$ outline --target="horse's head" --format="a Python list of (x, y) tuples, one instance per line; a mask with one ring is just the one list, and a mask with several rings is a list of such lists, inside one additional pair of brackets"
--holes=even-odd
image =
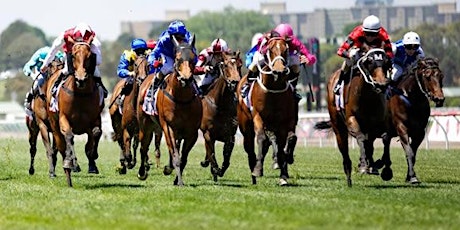
[(193, 71), (195, 63), (196, 55), (194, 51), (195, 35), (193, 35), (192, 39), (187, 43), (183, 42), (179, 43), (174, 36), (170, 36), (174, 44), (175, 48), (174, 47), (175, 57), (174, 70), (176, 74), (177, 79), (180, 81), (182, 86), (184, 87), (193, 80)]
[(90, 44), (85, 42), (76, 42), (71, 39), (69, 39), (73, 44), (72, 50), (72, 54), (73, 66), (75, 71), (74, 75), (77, 88), (84, 88), (86, 84), (85, 84), (88, 77), (93, 75), (96, 64), (95, 61), (95, 57), (92, 53), (90, 48)]
[(135, 62), (134, 61), (134, 66), (135, 78), (136, 82), (140, 84), (148, 75), (149, 73), (149, 67), (146, 55), (145, 55), (142, 54), (137, 56)]
[(227, 86), (231, 91), (235, 90), (237, 85), (241, 78), (241, 76), (239, 70), (242, 64), (242, 61), (239, 56), (240, 55), (240, 51), (239, 51), (228, 54), (226, 53), (222, 53), (221, 58), (222, 56), (222, 61), (218, 65), (220, 73), (220, 76), (224, 78), (226, 82)]
[(357, 61), (357, 66), (362, 76), (367, 83), (373, 86), (374, 90), (378, 93), (384, 92), (389, 84), (390, 80), (390, 74), (392, 66), (390, 57), (388, 57), (383, 49), (377, 48), (370, 48), (366, 46), (360, 50), (364, 53), (362, 57)]
[(289, 74), (288, 62), (289, 58), (289, 47), (286, 38), (282, 37), (275, 37), (277, 36), (269, 38), (267, 42), (266, 53), (265, 55), (266, 65), (269, 69), (269, 72), (261, 71), (262, 73), (273, 74), (276, 78), (281, 75), (285, 75)]
[(430, 58), (426, 57), (428, 58), (423, 58), (418, 61), (415, 72), (415, 76), (420, 88), (425, 95), (433, 101), (436, 105), (436, 107), (442, 107), (445, 99), (443, 92), (443, 80), (444, 76), (442, 72), (439, 67), (438, 60), (434, 58)]

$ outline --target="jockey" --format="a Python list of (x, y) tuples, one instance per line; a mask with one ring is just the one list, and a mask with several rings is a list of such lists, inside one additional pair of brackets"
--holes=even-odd
[(156, 46), (157, 43), (156, 42), (154, 39), (150, 39), (146, 42), (147, 46), (147, 54), (150, 54)]
[[(27, 92), (24, 104), (24, 107), (29, 111), (31, 111), (31, 103), (34, 96), (38, 93), (42, 94), (45, 92), (40, 92), (40, 88), (44, 85), (47, 79), (47, 73), (40, 73), (40, 69), (43, 64), (44, 60), (50, 51), (50, 47), (46, 46), (39, 49), (35, 52), (27, 63), (23, 66), (23, 71), (25, 75), (31, 77), (34, 81), (31, 89)], [(62, 62), (64, 61), (64, 55), (61, 51), (57, 51), (53, 59)]]
[(334, 93), (338, 94), (342, 83), (348, 74), (351, 68), (354, 63), (355, 56), (360, 47), (365, 43), (372, 47), (378, 48), (382, 48), (382, 42), (383, 44), (383, 48), (388, 56), (391, 58), (393, 57), (392, 47), (390, 39), (388, 34), (386, 30), (381, 26), (380, 19), (374, 15), (371, 15), (366, 17), (363, 21), (362, 25), (356, 26), (348, 36), (348, 38), (337, 51), (337, 54), (341, 57), (346, 58), (342, 65), (339, 79), (334, 89)]
[(122, 98), (127, 92), (131, 88), (127, 85), (131, 86), (133, 83), (133, 78), (135, 75), (134, 64), (138, 55), (145, 54), (147, 49), (148, 49), (146, 41), (140, 38), (132, 39), (131, 46), (131, 50), (126, 50), (122, 53), (117, 69), (117, 74), (120, 78), (125, 79), (125, 84), (121, 90), (121, 91), (117, 98), (117, 103), (120, 105), (122, 102)]
[[(316, 61), (316, 57), (309, 52), (304, 45), (293, 33), (292, 27), (289, 24), (283, 23), (277, 26), (273, 31), (271, 31), (270, 37), (279, 36), (287, 38), (289, 49), (289, 60), (286, 62), (289, 63), (289, 67), (290, 71), (289, 76), (291, 83), (294, 88), (296, 100), (300, 101), (302, 97), (297, 93), (296, 86), (298, 81), (298, 77), (300, 73), (300, 65), (305, 63), (309, 65), (313, 65)], [(269, 36), (266, 35), (259, 39), (258, 45), (259, 47), (255, 54), (252, 62), (248, 68), (248, 73), (247, 82), (242, 88), (242, 95), (246, 96), (248, 90), (247, 89), (252, 82), (256, 76), (258, 65), (261, 66), (265, 63), (264, 52)]]
[(227, 43), (225, 40), (218, 38), (212, 41), (211, 46), (206, 48), (201, 51), (198, 57), (198, 61), (195, 67), (194, 71), (194, 75), (198, 75), (205, 74), (205, 78), (201, 81), (201, 85), (200, 87), (203, 92), (205, 92), (209, 85), (213, 83), (218, 74), (213, 71), (213, 63), (218, 63), (224, 60), (218, 60), (214, 54), (219, 54), (223, 52), (228, 52), (229, 50)]
[(172, 40), (171, 40), (173, 36), (178, 42), (189, 42), (192, 38), (192, 34), (186, 29), (185, 24), (181, 21), (173, 21), (168, 26), (167, 30), (163, 31), (158, 40), (155, 48), (153, 49), (148, 58), (149, 62), (158, 72), (155, 77), (154, 82), (152, 85), (154, 90), (156, 90), (163, 80), (166, 75), (173, 72), (175, 56), (174, 51), (174, 44)]
[(256, 51), (258, 50), (259, 46), (259, 40), (261, 40), (264, 35), (261, 33), (258, 33), (254, 34), (251, 40), (251, 47), (252, 47), (245, 55), (246, 59), (245, 64), (247, 68), (248, 68), (251, 63), (252, 63), (253, 57)]
[(421, 46), (420, 39), (419, 35), (416, 33), (411, 31), (404, 35), (402, 40), (399, 40), (392, 44), (393, 52), (394, 56), (393, 61), (393, 66), (391, 78), (392, 82), (398, 82), (403, 72), (413, 64), (419, 59), (425, 57), (424, 51)]
[(72, 59), (72, 53), (73, 41), (80, 42), (85, 42), (90, 44), (91, 52), (95, 55), (96, 63), (96, 67), (93, 75), (97, 85), (102, 89), (104, 93), (104, 97), (107, 97), (107, 90), (103, 84), (101, 80), (100, 72), (98, 66), (102, 63), (101, 48), (101, 43), (96, 36), (95, 32), (88, 25), (84, 23), (79, 23), (79, 24), (65, 31), (56, 38), (53, 42), (50, 53), (47, 56), (44, 61), (44, 63), (40, 70), (43, 74), (46, 70), (48, 65), (52, 60), (52, 59), (58, 51), (61, 45), (66, 57), (66, 61), (64, 67), (61, 71), (61, 74), (55, 85), (56, 86), (63, 80), (65, 75), (73, 74), (74, 72), (73, 64)]

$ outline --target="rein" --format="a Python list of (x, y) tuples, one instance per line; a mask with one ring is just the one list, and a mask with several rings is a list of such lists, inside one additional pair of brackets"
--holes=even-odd
[[(382, 49), (378, 48), (372, 48), (374, 49), (370, 49), (365, 55), (358, 59), (357, 64), (358, 69), (363, 77), (366, 83), (370, 84), (371, 86), (375, 88), (375, 82), (370, 74), (369, 75), (363, 70), (361, 66), (361, 62), (366, 59), (372, 54), (376, 52), (381, 52), (385, 53), (386, 52)], [(383, 60), (383, 54), (377, 57), (381, 60)], [(387, 71), (387, 78), (389, 74)]]

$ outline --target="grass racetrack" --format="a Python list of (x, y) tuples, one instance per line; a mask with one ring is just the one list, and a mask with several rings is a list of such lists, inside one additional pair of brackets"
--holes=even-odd
[[(404, 182), (407, 168), (404, 153), (399, 145), (392, 146), (392, 155), (394, 178), (386, 183), (378, 176), (352, 174), (353, 188), (347, 187), (340, 154), (336, 148), (296, 148), (295, 164), (290, 166), (291, 186), (283, 187), (278, 186), (278, 171), (270, 169), (271, 160), (267, 158), (265, 164), (264, 177), (258, 178), (258, 185), (252, 185), (245, 152), (240, 144), (235, 146), (230, 167), (225, 176), (215, 184), (208, 168), (202, 168), (199, 163), (204, 157), (204, 145), (198, 144), (192, 149), (183, 178), (186, 185), (180, 188), (173, 185), (175, 172), (170, 176), (164, 176), (161, 168), (151, 167), (147, 181), (137, 180), (138, 165), (126, 175), (119, 175), (115, 170), (119, 160), (119, 147), (113, 142), (102, 141), (99, 148), (100, 157), (97, 161), (100, 175), (87, 174), (87, 162), (82, 141), (76, 141), (76, 150), (82, 173), (72, 173), (74, 188), (67, 187), (62, 167), (62, 157), (58, 155), (57, 178), (53, 179), (48, 178), (48, 165), (40, 138), (35, 163), (35, 176), (28, 175), (29, 161), (28, 142), (21, 139), (1, 139), (0, 144), (0, 192), (1, 196), (0, 229), (264, 229), (458, 229), (460, 225), (460, 152), (456, 150), (418, 150), (416, 169), (418, 178), (423, 182), (419, 185), (409, 185)], [(164, 142), (162, 148), (162, 168), (169, 158)], [(350, 149), (354, 168), (358, 159), (358, 149)], [(220, 164), (222, 145), (218, 144), (217, 155)], [(377, 147), (375, 159), (380, 157), (382, 149)]]

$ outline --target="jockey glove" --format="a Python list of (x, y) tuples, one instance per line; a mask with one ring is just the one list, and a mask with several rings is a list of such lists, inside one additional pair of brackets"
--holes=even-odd
[(161, 62), (157, 60), (155, 60), (153, 64), (153, 67), (156, 68), (160, 67), (161, 66)]

